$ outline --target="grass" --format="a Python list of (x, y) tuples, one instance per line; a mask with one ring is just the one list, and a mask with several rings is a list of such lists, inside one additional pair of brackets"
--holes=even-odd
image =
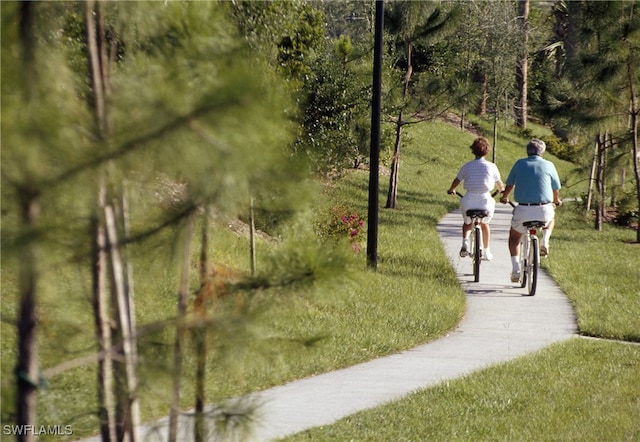
[[(464, 312), (464, 296), (440, 246), (434, 227), (436, 222), (452, 205), (445, 194), (434, 202), (416, 190), (401, 194), (401, 211), (382, 211), (381, 222), (388, 226), (380, 234), (380, 272), (366, 271), (364, 252), (354, 255), (344, 243), (353, 270), (343, 276), (287, 291), (268, 291), (254, 297), (249, 317), (235, 314), (232, 298), (219, 305), (231, 314), (217, 316), (216, 328), (210, 331), (209, 378), (207, 384), (207, 398), (211, 402), (280, 384), (291, 380), (350, 365), (395, 352), (438, 338), (457, 324)], [(72, 262), (70, 252), (61, 253), (62, 247), (44, 249), (43, 254), (55, 251), (54, 264), (43, 264), (41, 307), (39, 330), (41, 366), (46, 369), (64, 361), (85, 355), (93, 349), (93, 323), (88, 292), (90, 286), (86, 259)], [(175, 315), (177, 276), (175, 259), (179, 237), (175, 231), (169, 231), (134, 249), (137, 321), (140, 327)], [(38, 423), (44, 425), (71, 424), (76, 438), (96, 432), (95, 367), (90, 365), (70, 370), (48, 380), (48, 387), (39, 392)], [(143, 337), (140, 343), (142, 415), (145, 420), (166, 415), (170, 388), (170, 359), (174, 332), (166, 330)], [(231, 232), (222, 224), (212, 225), (211, 252), (215, 260), (248, 273), (248, 238)], [(11, 374), (15, 360), (15, 329), (5, 322), (2, 329), (3, 422), (9, 421), (13, 405)], [(346, 177), (341, 188), (329, 189), (328, 206), (338, 199), (360, 214), (366, 213), (366, 174)], [(9, 320), (16, 316), (16, 285), (17, 264), (11, 253), (4, 253), (2, 265), (3, 290), (2, 317)], [(184, 359), (183, 407), (193, 407), (194, 354), (190, 352)], [(260, 243), (258, 267), (263, 266), (273, 246)], [(147, 202), (131, 205), (146, 213), (152, 210)], [(194, 264), (197, 260), (198, 243), (194, 247)], [(426, 175), (421, 178), (421, 186), (429, 183)], [(303, 241), (298, 247), (306, 248), (310, 245)], [(314, 259), (302, 253), (300, 259)], [(194, 277), (192, 288), (198, 284)]]
[(629, 441), (640, 439), (640, 426), (637, 421), (640, 410), (640, 375), (638, 369), (640, 362), (640, 346), (622, 343), (611, 343), (576, 338), (553, 345), (537, 353), (462, 377), (413, 394), (402, 400), (351, 415), (330, 426), (314, 428), (284, 439), (291, 442), (312, 440), (405, 441)]
[[(549, 441), (554, 440), (607, 441), (637, 440), (640, 436), (640, 424), (636, 421), (640, 411), (640, 346), (635, 344), (588, 340), (577, 338), (550, 347), (538, 353), (477, 372), (453, 381), (449, 381), (408, 396), (404, 399), (347, 417), (330, 426), (315, 428), (284, 439), (288, 441), (307, 440), (397, 440), (410, 441), (429, 440), (466, 441), (489, 440)], [(557, 211), (557, 226), (552, 241), (552, 255), (544, 264), (575, 305), (580, 334), (639, 342), (640, 320), (637, 314), (640, 308), (638, 244), (628, 244), (634, 237), (634, 232), (609, 226), (597, 233), (572, 202)], [(498, 164), (504, 177), (509, 170), (500, 164), (509, 164), (521, 156), (525, 141), (512, 132), (502, 136)], [(553, 158), (564, 183), (578, 181), (570, 164)], [(580, 189), (570, 187), (562, 190), (564, 199), (579, 196)], [(432, 140), (443, 134), (426, 132), (425, 139)], [(545, 134), (544, 128), (534, 127), (534, 135)], [(480, 126), (488, 132), (488, 123), (479, 121)]]
[[(234, 298), (220, 304), (215, 328), (209, 333), (207, 399), (212, 402), (397, 352), (440, 337), (456, 325), (464, 313), (464, 295), (442, 249), (435, 228), (437, 221), (460, 202), (445, 193), (459, 166), (471, 157), (468, 147), (474, 137), (446, 124), (432, 123), (412, 126), (407, 132), (402, 154), (397, 210), (380, 209), (378, 272), (366, 271), (364, 252), (348, 256), (350, 273), (286, 291), (267, 291), (252, 298), (250, 322), (236, 314)], [(381, 431), (389, 431), (389, 440), (452, 440), (545, 440), (546, 420), (560, 427), (577, 418), (567, 431), (581, 431), (582, 422), (597, 406), (598, 420), (611, 422), (637, 440), (639, 425), (627, 419), (628, 413), (638, 414), (638, 347), (576, 339), (529, 357), (474, 374), (462, 380), (430, 389), (356, 419), (348, 418), (338, 426), (304, 433), (313, 440), (327, 440), (327, 433), (339, 440), (383, 440)], [(638, 340), (637, 257), (637, 247), (623, 243), (632, 233), (613, 228), (597, 234), (569, 206), (561, 210), (548, 268), (576, 306), (582, 334)], [(41, 297), (40, 350), (43, 369), (91, 351), (94, 325), (90, 311), (86, 262), (72, 264), (57, 246), (42, 275), (47, 297)], [(135, 250), (138, 324), (143, 325), (174, 315), (176, 298), (175, 232), (169, 232)], [(86, 365), (50, 379), (48, 388), (39, 392), (39, 425), (72, 424), (75, 438), (96, 432), (95, 367)], [(141, 343), (142, 412), (145, 420), (168, 414), (169, 364), (173, 331), (167, 330), (146, 337)], [(324, 191), (315, 202), (319, 214), (337, 204), (366, 217), (368, 173), (355, 170)], [(212, 225), (212, 256), (243, 274), (249, 272), (247, 237), (229, 231), (223, 223)], [(3, 423), (11, 411), (11, 373), (15, 359), (14, 329), (6, 322), (1, 326)], [(16, 317), (15, 285), (16, 263), (9, 254), (2, 254), (2, 319)], [(500, 137), (498, 164), (504, 178), (512, 162), (523, 155), (525, 140), (507, 131)], [(192, 407), (194, 355), (190, 353), (184, 360), (183, 407)], [(573, 178), (573, 165), (554, 160), (564, 182)], [(258, 251), (260, 267), (274, 245), (262, 241)], [(563, 189), (563, 197), (579, 196), (580, 188)], [(385, 203), (387, 184), (382, 175), (380, 200)], [(501, 425), (489, 436), (485, 436), (497, 418)], [(588, 405), (594, 399), (613, 406)], [(611, 259), (627, 253), (627, 261)], [(3, 212), (3, 231), (8, 217)], [(138, 205), (149, 212), (148, 203)], [(302, 239), (300, 248), (310, 245)]]
[(557, 211), (558, 223), (552, 239), (552, 256), (544, 262), (545, 267), (566, 293), (573, 303), (577, 313), (579, 330), (582, 335), (640, 342), (640, 284), (640, 268), (637, 261), (640, 256), (640, 245), (633, 242), (635, 235), (633, 230), (605, 225), (602, 232), (595, 231), (591, 225), (585, 221), (581, 204), (571, 203)]

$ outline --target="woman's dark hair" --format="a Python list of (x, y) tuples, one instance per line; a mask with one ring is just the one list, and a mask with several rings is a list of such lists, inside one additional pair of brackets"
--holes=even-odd
[(490, 149), (489, 141), (484, 137), (480, 137), (476, 138), (470, 147), (471, 150), (476, 157), (483, 157), (487, 155)]

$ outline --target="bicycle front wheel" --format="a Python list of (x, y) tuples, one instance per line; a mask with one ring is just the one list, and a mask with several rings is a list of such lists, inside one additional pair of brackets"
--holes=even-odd
[(479, 282), (480, 272), (480, 266), (482, 257), (481, 256), (481, 231), (479, 226), (476, 226), (474, 230), (473, 259), (473, 264), (474, 282)]
[(529, 296), (534, 296), (536, 292), (538, 275), (539, 267), (539, 246), (537, 237), (532, 237), (531, 241), (528, 260), (529, 260), (529, 275), (528, 288)]

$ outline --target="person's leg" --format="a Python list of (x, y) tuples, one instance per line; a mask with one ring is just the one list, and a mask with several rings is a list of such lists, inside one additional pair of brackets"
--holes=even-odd
[(519, 279), (521, 269), (520, 268), (520, 244), (522, 237), (522, 235), (526, 233), (526, 229), (522, 226), (524, 221), (534, 219), (540, 219), (537, 213), (534, 213), (537, 206), (528, 206), (518, 205), (515, 209), (512, 217), (508, 243), (510, 255), (512, 263), (512, 269), (511, 278), (512, 282), (517, 282)]
[[(464, 195), (461, 201), (461, 211), (463, 219), (462, 232), (462, 247), (460, 256), (466, 256), (466, 252), (469, 246), (469, 240), (470, 234), (473, 229), (471, 222), (472, 221), (470, 217), (466, 216), (467, 210), (469, 210), (473, 204), (471, 200), (472, 195), (468, 193)], [(465, 252), (463, 255), (463, 249)]]
[(488, 249), (490, 244), (490, 228), (488, 223), (481, 223), (481, 226), (483, 238), (483, 245), (484, 249)]
[(547, 221), (547, 225), (542, 229), (542, 239), (540, 249), (540, 257), (547, 257), (549, 253), (549, 240), (553, 230), (555, 223), (555, 207), (553, 204), (549, 204), (542, 206), (543, 211), (542, 215), (544, 220)]
[(521, 270), (520, 267), (520, 242), (523, 235), (512, 227), (511, 227), (509, 235), (509, 248), (512, 265), (511, 282), (518, 282), (520, 275)]
[(463, 240), (468, 240), (470, 236), (470, 234), (473, 229), (473, 225), (472, 224), (468, 224), (464, 223), (463, 222), (462, 231)]
[(521, 233), (517, 231), (512, 227), (509, 234), (509, 249), (511, 257), (519, 257), (520, 253), (520, 243), (522, 235)]
[(540, 251), (540, 256), (544, 257), (548, 256), (549, 250), (549, 241), (555, 222), (554, 218), (542, 229), (542, 241)]
[(468, 256), (469, 246), (469, 240), (470, 234), (473, 229), (472, 223), (467, 224), (465, 219), (462, 228), (462, 244), (460, 252), (460, 257), (464, 257)]
[(490, 239), (491, 235), (490, 228), (490, 222), (493, 217), (495, 209), (495, 201), (493, 197), (488, 193), (482, 196), (482, 205), (488, 213), (486, 217), (482, 219), (481, 226), (483, 238), (483, 259), (488, 261), (492, 260), (492, 254), (490, 250)]
[(484, 260), (491, 261), (493, 257), (490, 248), (490, 230), (489, 223), (481, 223), (481, 227), (483, 238), (483, 254), (482, 256)]

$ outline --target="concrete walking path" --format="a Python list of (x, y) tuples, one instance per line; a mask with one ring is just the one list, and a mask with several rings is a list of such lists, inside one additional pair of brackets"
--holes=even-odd
[[(282, 437), (316, 426), (327, 425), (356, 412), (398, 399), (407, 394), (494, 364), (510, 360), (574, 336), (577, 328), (573, 310), (567, 298), (547, 275), (542, 273), (539, 277), (537, 294), (533, 297), (524, 296), (526, 292), (509, 281), (511, 266), (507, 245), (507, 239), (512, 208), (498, 203), (491, 226), (493, 261), (481, 263), (480, 283), (473, 283), (471, 259), (459, 257), (462, 218), (458, 210), (445, 216), (438, 225), (438, 231), (447, 254), (467, 295), (467, 311), (459, 326), (445, 337), (413, 349), (343, 369), (307, 378), (251, 395), (255, 403), (262, 405), (253, 435), (247, 440), (260, 442)], [(143, 440), (166, 440), (168, 418), (142, 430)], [(191, 419), (183, 419), (180, 441), (191, 441), (193, 433)], [(553, 259), (553, 236), (552, 238), (549, 259)]]

